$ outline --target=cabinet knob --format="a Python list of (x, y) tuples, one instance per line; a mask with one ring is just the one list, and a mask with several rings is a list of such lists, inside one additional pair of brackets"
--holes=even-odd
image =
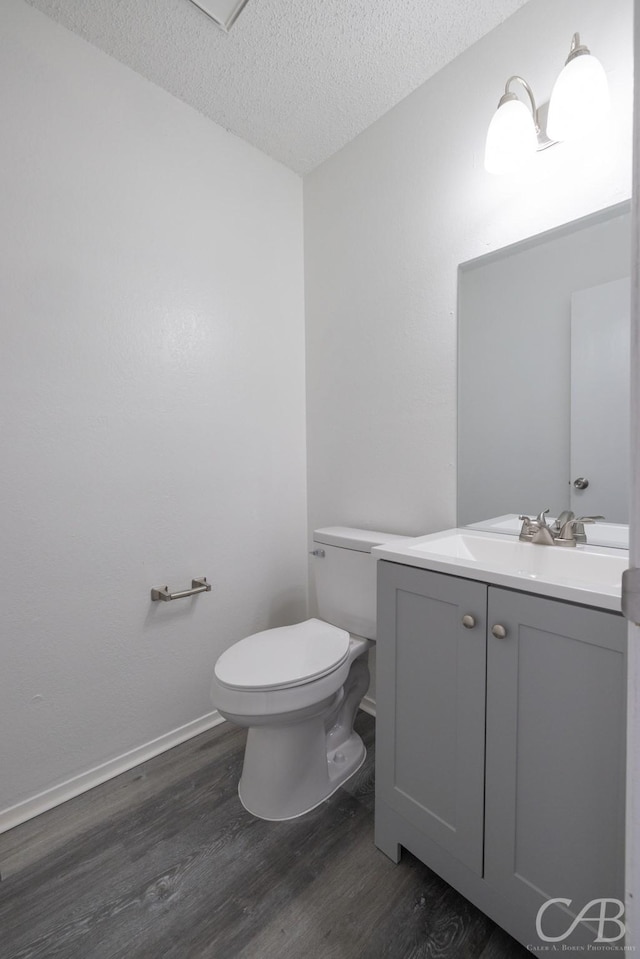
[(462, 623), (465, 628), (470, 629), (474, 628), (476, 624), (476, 621), (473, 615), (465, 614), (462, 618)]
[(499, 624), (495, 624), (492, 628), (491, 632), (494, 637), (500, 639), (504, 639), (507, 635), (507, 631), (505, 627)]

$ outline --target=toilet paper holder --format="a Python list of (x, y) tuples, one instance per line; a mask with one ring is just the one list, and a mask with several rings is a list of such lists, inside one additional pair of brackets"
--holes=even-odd
[(211, 584), (207, 582), (206, 576), (198, 579), (192, 579), (192, 585), (190, 589), (183, 590), (174, 592), (170, 592), (168, 586), (160, 587), (155, 587), (151, 589), (151, 601), (171, 601), (196, 595), (200, 593), (212, 591)]

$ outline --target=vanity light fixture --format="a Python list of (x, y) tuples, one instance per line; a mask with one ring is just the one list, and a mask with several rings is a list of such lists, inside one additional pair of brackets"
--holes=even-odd
[[(549, 104), (546, 128), (543, 122), (531, 88), (523, 78), (516, 75), (509, 78), (488, 129), (485, 151), (485, 167), (488, 172), (499, 174), (514, 172), (523, 168), (536, 153), (562, 140), (574, 139), (597, 128), (608, 110), (609, 101), (606, 74), (601, 64), (580, 41), (579, 33), (575, 33), (572, 39), (569, 56), (554, 86)], [(529, 100), (529, 107), (509, 88), (514, 82), (518, 82), (526, 92)]]

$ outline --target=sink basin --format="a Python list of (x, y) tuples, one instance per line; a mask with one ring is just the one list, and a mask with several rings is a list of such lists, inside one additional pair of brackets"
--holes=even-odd
[(514, 537), (468, 529), (455, 529), (376, 547), (373, 551), (377, 557), (437, 571), (608, 609), (620, 610), (621, 582), (622, 573), (629, 565), (628, 553), (619, 549), (580, 545), (573, 548), (551, 547), (521, 542)]

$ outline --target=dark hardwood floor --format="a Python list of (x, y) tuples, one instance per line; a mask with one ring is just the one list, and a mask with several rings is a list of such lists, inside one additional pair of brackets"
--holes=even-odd
[(0, 959), (457, 959), (523, 959), (532, 955), (406, 851), (399, 865), (394, 865), (373, 845), (373, 719), (361, 712), (356, 724), (370, 751), (366, 763), (347, 785), (306, 817), (285, 823), (268, 823), (249, 816), (240, 805), (236, 790), (242, 763), (245, 732), (226, 723), (23, 825), (0, 836)]

